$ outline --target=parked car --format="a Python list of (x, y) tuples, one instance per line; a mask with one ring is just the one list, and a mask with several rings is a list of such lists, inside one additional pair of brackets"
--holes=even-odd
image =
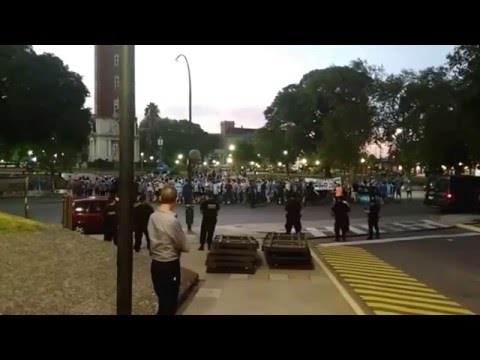
[(75, 199), (73, 203), (72, 220), (72, 230), (82, 233), (89, 234), (99, 234), (103, 233), (104, 221), (104, 211), (109, 197), (103, 196), (93, 196), (85, 198)]
[(461, 175), (459, 176), (449, 176), (433, 177), (429, 179), (424, 202), (427, 205), (440, 208), (442, 212), (480, 212), (480, 177), (467, 175)]

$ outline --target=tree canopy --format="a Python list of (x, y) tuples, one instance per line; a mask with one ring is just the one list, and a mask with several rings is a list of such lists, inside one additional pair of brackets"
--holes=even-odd
[(89, 93), (80, 75), (69, 70), (62, 60), (52, 54), (36, 54), (30, 45), (0, 45), (0, 142), (3, 154), (10, 155), (21, 147), (27, 147), (39, 154), (44, 150), (46, 154), (62, 153), (75, 154), (81, 151), (86, 144), (90, 130), (91, 110), (84, 107), (85, 100)]

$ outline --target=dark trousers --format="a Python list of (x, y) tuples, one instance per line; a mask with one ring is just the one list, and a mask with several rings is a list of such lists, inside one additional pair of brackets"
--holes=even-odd
[(114, 243), (116, 245), (117, 245), (118, 233), (118, 219), (117, 215), (107, 215), (105, 216), (104, 225), (104, 240), (107, 241), (112, 241), (112, 238)]
[(147, 228), (139, 228), (134, 230), (134, 240), (135, 238), (134, 249), (137, 251), (139, 251), (141, 247), (142, 238), (145, 233), (145, 235), (147, 243), (147, 249), (150, 249), (150, 239), (148, 233)]
[(335, 237), (337, 241), (340, 239), (340, 234), (341, 236), (343, 241), (346, 241), (346, 234), (348, 230), (348, 223), (344, 222), (340, 222), (336, 221), (334, 225), (334, 227)]
[(291, 234), (292, 226), (295, 230), (295, 231), (297, 234), (301, 232), (302, 225), (301, 224), (300, 217), (296, 216), (297, 217), (286, 216), (286, 222), (285, 226), (286, 232), (287, 234)]
[(375, 234), (378, 239), (379, 235), (379, 232), (378, 219), (370, 219), (368, 220), (369, 236), (371, 238), (373, 238), (373, 229), (375, 229)]
[(205, 244), (206, 241), (209, 246), (212, 242), (216, 225), (216, 221), (202, 221), (200, 235), (200, 242), (201, 246), (202, 246), (206, 245)]
[(175, 315), (177, 310), (181, 277), (180, 266), (180, 262), (177, 258), (177, 260), (166, 262), (161, 262), (153, 260), (151, 264), (151, 276), (155, 292), (158, 298), (158, 308), (157, 315)]

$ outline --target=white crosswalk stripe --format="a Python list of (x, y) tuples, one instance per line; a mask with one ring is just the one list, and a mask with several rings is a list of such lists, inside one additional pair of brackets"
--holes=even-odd
[(423, 220), (423, 222), (429, 224), (434, 225), (438, 227), (447, 228), (450, 226), (443, 224), (429, 220)]
[(328, 235), (324, 232), (319, 230), (316, 228), (309, 227), (305, 229), (314, 237), (327, 237), (330, 235)]
[[(381, 234), (385, 234), (386, 232), (387, 231), (383, 230), (383, 225), (380, 224), (379, 227), (379, 231)], [(360, 225), (355, 225), (362, 228), (364, 228), (368, 233), (368, 225), (362, 224)]]
[[(380, 232), (381, 234), (423, 230), (443, 228), (447, 228), (450, 226), (428, 220), (421, 220), (417, 222), (397, 222), (384, 224), (380, 223)], [(334, 226), (322, 226), (320, 227), (309, 227), (305, 229), (306, 232), (311, 234), (314, 238), (327, 237), (334, 237)], [(368, 224), (355, 224), (354, 226), (350, 225), (350, 232), (356, 235), (364, 235), (368, 234)]]
[(367, 234), (367, 232), (363, 230), (353, 226), (349, 226), (349, 230), (355, 234), (362, 235)]

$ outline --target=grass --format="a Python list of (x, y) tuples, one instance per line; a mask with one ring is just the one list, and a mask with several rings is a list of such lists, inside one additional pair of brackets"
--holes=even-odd
[(6, 214), (0, 212), (0, 234), (5, 234), (17, 232), (30, 232), (42, 230), (46, 227), (44, 224), (17, 216)]

